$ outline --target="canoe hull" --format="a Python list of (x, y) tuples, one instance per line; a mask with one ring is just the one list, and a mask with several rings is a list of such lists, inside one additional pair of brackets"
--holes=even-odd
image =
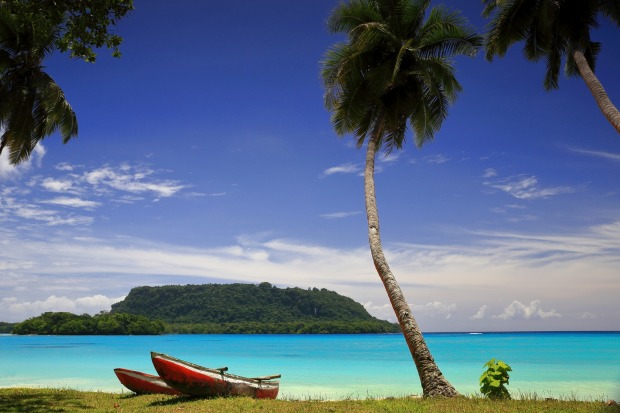
[(225, 373), (220, 370), (210, 369), (197, 365), (163, 354), (151, 352), (154, 367), (162, 379), (170, 387), (188, 395), (202, 397), (218, 397), (243, 396), (261, 399), (276, 399), (279, 389), (279, 382), (272, 380), (258, 380)]
[(167, 385), (160, 377), (137, 371), (120, 368), (116, 368), (114, 371), (118, 379), (126, 388), (135, 393), (140, 394), (160, 394), (179, 395), (182, 393)]

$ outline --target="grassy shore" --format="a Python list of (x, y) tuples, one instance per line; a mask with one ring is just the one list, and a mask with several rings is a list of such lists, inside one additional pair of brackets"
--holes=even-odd
[(250, 412), (273, 413), (338, 412), (351, 413), (355, 412), (372, 413), (512, 413), (620, 413), (620, 406), (608, 404), (602, 401), (587, 402), (572, 400), (538, 400), (534, 397), (525, 399), (504, 401), (495, 401), (479, 398), (436, 399), (400, 398), (330, 401), (302, 400), (256, 400), (248, 398), (232, 398), (202, 399), (157, 395), (142, 395), (90, 392), (62, 389), (0, 388), (0, 412), (26, 412), (30, 413), (113, 412), (123, 413), (134, 412), (160, 413), (169, 412), (206, 412), (229, 413)]

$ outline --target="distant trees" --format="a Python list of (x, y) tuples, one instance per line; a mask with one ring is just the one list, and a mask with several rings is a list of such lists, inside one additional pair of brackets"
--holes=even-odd
[(20, 335), (32, 334), (43, 335), (153, 335), (162, 334), (165, 330), (164, 324), (160, 321), (153, 321), (144, 316), (132, 315), (121, 313), (115, 314), (103, 313), (93, 316), (87, 314), (77, 315), (67, 312), (46, 312), (39, 316), (31, 318), (13, 326), (12, 333)]
[(112, 306), (111, 314), (119, 312), (147, 316), (165, 321), (167, 333), (232, 334), (344, 334), (367, 333), (394, 333), (400, 331), (397, 325), (371, 316), (362, 305), (349, 298), (325, 289), (278, 288), (266, 282), (259, 284), (227, 284), (181, 285), (150, 287), (146, 286), (133, 288), (124, 300)]
[(172, 323), (229, 323), (248, 322), (267, 323), (337, 321), (380, 321), (370, 315), (362, 305), (347, 297), (326, 289), (279, 288), (265, 282), (258, 285), (252, 284), (215, 284), (149, 287), (134, 287), (123, 301), (113, 304), (111, 313), (121, 312), (143, 315)]
[(377, 320), (375, 321), (355, 321), (351, 322), (343, 321), (314, 321), (284, 322), (280, 323), (276, 322), (246, 322), (224, 323), (220, 324), (212, 323), (170, 323), (166, 324), (166, 332), (180, 334), (373, 334), (396, 333), (400, 332), (398, 325), (385, 321)]
[(102, 312), (94, 316), (86, 314), (78, 315), (67, 312), (47, 312), (11, 326), (6, 332), (18, 334), (65, 335), (136, 335), (169, 333), (184, 334), (370, 334), (399, 332), (399, 325), (370, 316), (362, 305), (349, 298), (325, 289), (278, 288), (268, 283), (258, 284), (215, 284), (176, 286), (144, 287), (133, 288), (124, 300), (113, 305), (112, 312)]
[(0, 334), (7, 334), (11, 333), (12, 330), (15, 324), (15, 323), (0, 322)]

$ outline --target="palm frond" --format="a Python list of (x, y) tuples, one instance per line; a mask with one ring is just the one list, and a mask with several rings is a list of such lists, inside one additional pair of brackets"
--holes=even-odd
[(328, 19), (327, 26), (332, 33), (349, 33), (359, 26), (368, 23), (376, 22), (381, 20), (380, 14), (375, 6), (375, 2), (371, 0), (358, 0), (339, 4), (333, 11)]
[(562, 57), (566, 48), (565, 43), (561, 39), (557, 39), (554, 43), (554, 47), (550, 47), (547, 51), (546, 58), (546, 71), (544, 81), (543, 83), (546, 90), (551, 90), (559, 88), (558, 80), (560, 71), (562, 64)]
[(603, 16), (610, 20), (614, 25), (620, 26), (620, 3), (616, 0), (597, 0), (598, 9)]
[(16, 164), (28, 158), (39, 141), (59, 130), (64, 143), (77, 135), (77, 118), (59, 86), (42, 69), (42, 62), (54, 49), (55, 43), (59, 36), (59, 29), (36, 30), (31, 22), (20, 21), (18, 17), (7, 12), (4, 8), (0, 7), (0, 125), (5, 129), (0, 146), (9, 150), (9, 162)]
[(486, 43), (486, 58), (490, 61), (496, 55), (502, 57), (511, 45), (526, 38), (531, 25), (540, 0), (515, 0), (502, 2), (501, 7), (498, 7), (500, 2), (496, 0), (496, 13), (488, 27)]
[(428, 20), (424, 19), (431, 0), (350, 0), (338, 6), (329, 20), (329, 30), (347, 33), (347, 40), (329, 49), (323, 58), (321, 74), (325, 90), (324, 101), (332, 116), (332, 124), (339, 135), (355, 133), (357, 145), (362, 145), (370, 135), (378, 136), (377, 149), (383, 148), (387, 151), (400, 148), (404, 142), (408, 126), (412, 127), (416, 142), (420, 145), (433, 137), (447, 115), (448, 105), (453, 102), (461, 88), (455, 78), (450, 57), (461, 54), (470, 55), (482, 44), (481, 39), (459, 14), (444, 8), (432, 8)]
[(420, 30), (420, 39), (419, 44), (424, 46), (420, 47), (420, 56), (429, 57), (440, 57), (458, 55), (475, 56), (482, 43), (482, 37), (478, 35), (465, 18), (455, 11), (452, 11), (440, 6), (433, 8), (426, 23)]

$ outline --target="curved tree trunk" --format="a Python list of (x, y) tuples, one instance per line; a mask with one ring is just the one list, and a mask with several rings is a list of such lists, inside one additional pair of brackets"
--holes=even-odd
[(585, 57), (582, 52), (577, 50), (573, 53), (573, 57), (576, 63), (578, 69), (582, 77), (594, 98), (601, 111), (618, 133), (620, 133), (620, 113), (611, 101), (602, 85), (591, 69)]
[[(375, 267), (383, 283), (397, 317), (418, 372), (422, 387), (424, 397), (431, 397), (440, 396), (447, 397), (454, 397), (459, 395), (455, 388), (447, 381), (436, 364), (430, 352), (400, 288), (388, 265), (383, 253), (380, 237), (379, 222), (374, 183), (374, 165), (377, 148), (378, 133), (376, 131), (368, 142), (365, 171), (364, 176), (366, 209), (368, 221), (369, 244)], [(376, 129), (381, 129), (380, 122)]]

